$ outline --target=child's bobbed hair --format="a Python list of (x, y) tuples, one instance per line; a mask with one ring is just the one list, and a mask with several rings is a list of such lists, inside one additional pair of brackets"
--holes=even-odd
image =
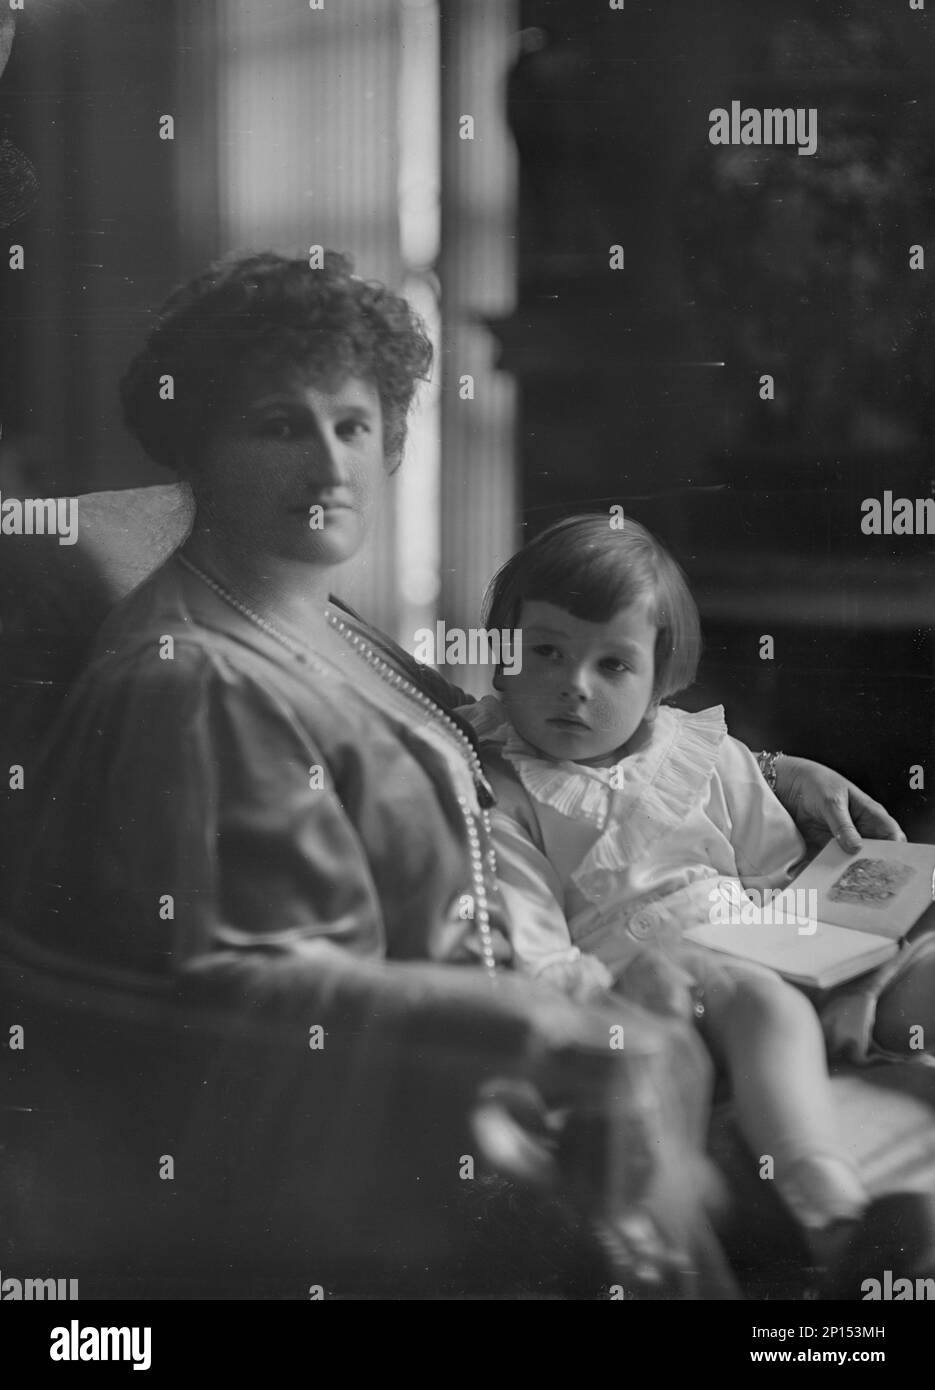
[(620, 529), (609, 514), (591, 513), (569, 517), (547, 528), (511, 557), (492, 579), (484, 599), (484, 621), (486, 628), (515, 629), (521, 626), (523, 602), (537, 600), (552, 603), (578, 619), (598, 623), (608, 622), (616, 612), (645, 597), (651, 599), (650, 619), (656, 626), (654, 699), (659, 702), (689, 687), (694, 681), (701, 652), (701, 634), (698, 612), (681, 569), (661, 544), (643, 526), (626, 516)]

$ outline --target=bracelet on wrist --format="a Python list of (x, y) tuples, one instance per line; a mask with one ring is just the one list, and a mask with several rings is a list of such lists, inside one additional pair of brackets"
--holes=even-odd
[(769, 789), (775, 793), (776, 785), (778, 759), (784, 755), (781, 751), (774, 752), (761, 752), (756, 755), (756, 761)]

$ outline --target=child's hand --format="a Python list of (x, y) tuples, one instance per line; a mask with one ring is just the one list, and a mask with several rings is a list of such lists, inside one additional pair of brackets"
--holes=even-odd
[(692, 991), (694, 981), (688, 973), (661, 953), (645, 950), (634, 959), (618, 979), (615, 988), (617, 993), (652, 1012), (689, 1021), (695, 1017), (695, 1001)]
[(537, 979), (550, 985), (580, 1003), (587, 1003), (596, 999), (606, 998), (613, 985), (613, 979), (604, 965), (595, 957), (583, 955), (576, 960), (553, 962), (539, 971)]

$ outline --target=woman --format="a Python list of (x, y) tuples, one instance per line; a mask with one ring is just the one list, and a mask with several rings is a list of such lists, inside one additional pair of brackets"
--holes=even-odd
[[(178, 980), (185, 989), (300, 1021), (303, 1043), (320, 1028), (327, 1057), (355, 1058), (394, 1037), (408, 1060), (434, 1048), (459, 1107), (492, 1074), (535, 1083), (551, 1099), (619, 1116), (620, 1058), (608, 1055), (608, 1030), (628, 1024), (624, 1093), (630, 1101), (649, 1072), (672, 1126), (698, 1136), (704, 1097), (693, 1039), (616, 1002), (587, 1011), (510, 976), (488, 833), (490, 794), (468, 728), (450, 711), (466, 698), (328, 596), (334, 568), (359, 552), (403, 448), (407, 410), (432, 354), (420, 325), (404, 301), (352, 277), (347, 259), (329, 253), (323, 269), (267, 254), (215, 266), (172, 297), (120, 387), (127, 425), (151, 456), (189, 480), (198, 506), (192, 533), (180, 550), (113, 613), (101, 632), (48, 748), (42, 832), (25, 861), (19, 919), (43, 948), (90, 957), (101, 971)], [(825, 768), (783, 757), (776, 788), (800, 822), (823, 821), (844, 840), (856, 836), (847, 805), (866, 834), (899, 834), (883, 810)], [(623, 1152), (618, 1174), (627, 1199), (644, 1191), (685, 1192), (684, 1169), (647, 1180), (635, 1145)], [(510, 1104), (482, 1106), (487, 1147), (500, 1153)], [(317, 1136), (318, 1156), (331, 1177), (348, 1148)], [(480, 992), (477, 971), (438, 971), (416, 962), (477, 965), (495, 988)], [(660, 1059), (683, 1083), (674, 1099)]]

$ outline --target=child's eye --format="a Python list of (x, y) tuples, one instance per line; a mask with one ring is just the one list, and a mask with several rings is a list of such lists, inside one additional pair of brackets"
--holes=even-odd
[(624, 673), (630, 670), (629, 664), (617, 658), (605, 658), (601, 664), (603, 668), (615, 674)]
[(338, 423), (336, 432), (341, 439), (347, 441), (356, 439), (362, 435), (371, 434), (371, 427), (366, 421), (355, 418)]
[(559, 649), (552, 644), (543, 643), (533, 646), (532, 651), (537, 655), (547, 659), (558, 659), (561, 655)]

